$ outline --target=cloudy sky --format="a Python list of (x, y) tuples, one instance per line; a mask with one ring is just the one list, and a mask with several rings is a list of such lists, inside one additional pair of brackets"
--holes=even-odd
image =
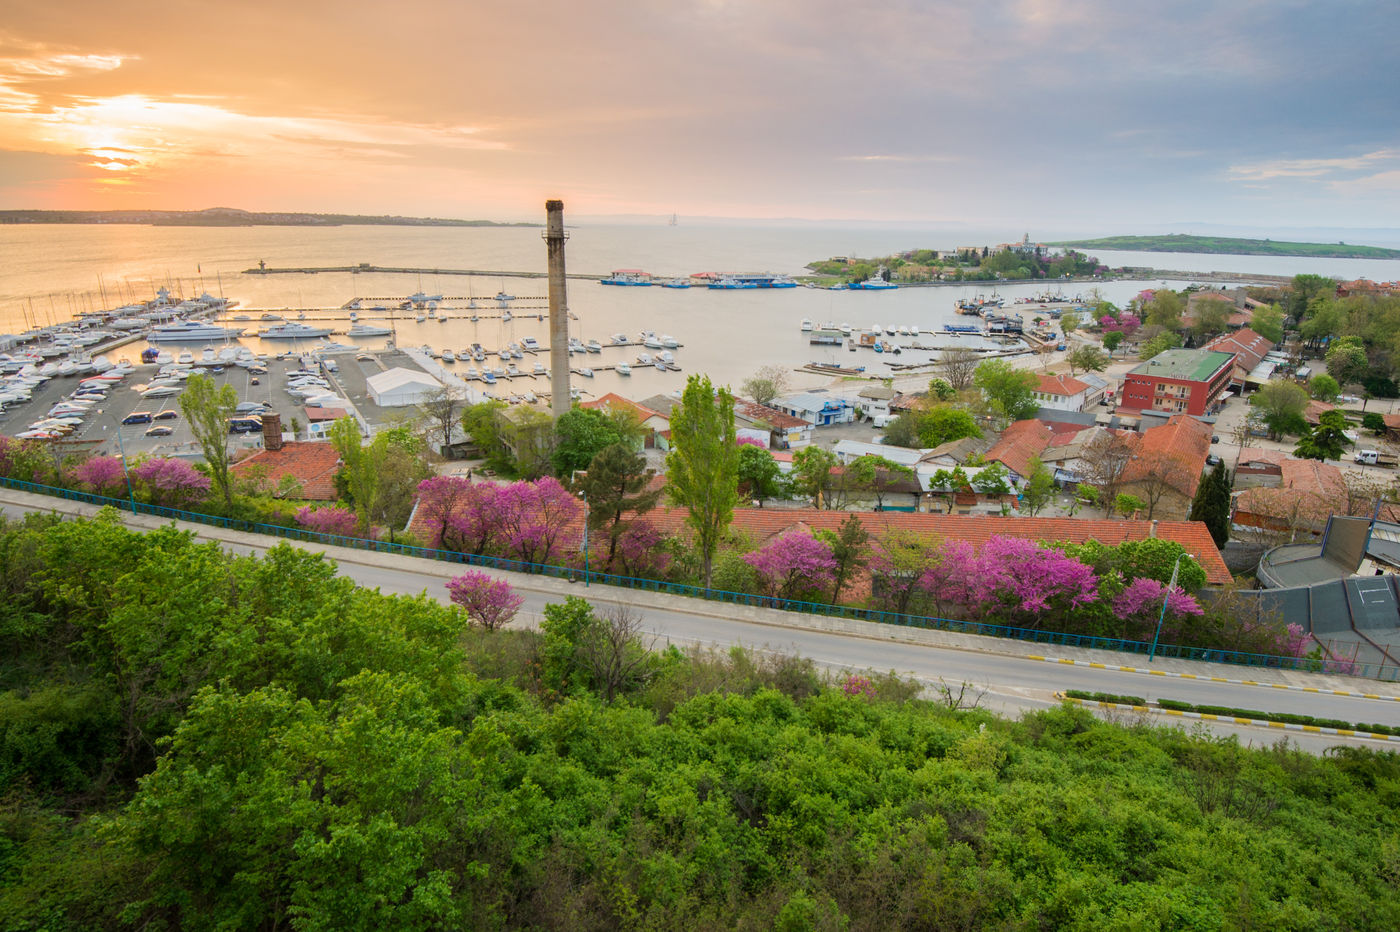
[(1163, 0), (1150, 4), (1112, 0), (891, 0), (873, 4), (812, 0), (397, 0), (249, 0), (238, 2), (52, 0), (11, 4), (0, 24), (0, 207), (197, 209), (210, 206), (537, 220), (544, 197), (563, 197), (572, 217), (629, 214), (1070, 226), (1139, 233), (1182, 222), (1288, 226), (1395, 227), (1400, 216), (1400, 4), (1393, 0)]

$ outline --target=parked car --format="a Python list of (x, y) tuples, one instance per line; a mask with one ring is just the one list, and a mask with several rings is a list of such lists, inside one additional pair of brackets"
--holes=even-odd
[(242, 433), (257, 432), (262, 430), (262, 422), (260, 418), (246, 417), (229, 418), (229, 433)]
[(1207, 456), (1206, 461), (1207, 465), (1212, 466), (1220, 464), (1221, 458), (1217, 455), (1211, 454)]
[(133, 412), (125, 417), (121, 423), (124, 425), (147, 424), (152, 422), (153, 418), (151, 412), (147, 411)]
[(162, 420), (179, 419), (179, 412), (172, 409), (167, 409), (153, 415), (153, 420)]
[(165, 425), (158, 425), (150, 428), (145, 431), (145, 435), (149, 437), (166, 436), (173, 434), (174, 430), (172, 427)]

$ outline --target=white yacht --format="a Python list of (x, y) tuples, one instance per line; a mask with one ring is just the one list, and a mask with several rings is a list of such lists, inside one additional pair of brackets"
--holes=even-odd
[(631, 376), (631, 369), (630, 365), (624, 362), (616, 364), (615, 370), (619, 376)]
[(289, 322), (263, 329), (258, 332), (259, 337), (274, 339), (297, 339), (323, 337), (328, 335), (332, 332), (330, 328), (313, 327), (299, 322)]
[(455, 363), (456, 359), (456, 354), (450, 349), (444, 349), (441, 353), (441, 360), (445, 363)]
[(383, 336), (392, 334), (393, 330), (389, 327), (371, 323), (357, 322), (349, 328), (348, 335), (352, 337), (360, 337)]
[(222, 327), (196, 321), (180, 320), (153, 329), (148, 338), (153, 342), (200, 342), (221, 341), (235, 338), (242, 335), (243, 328)]

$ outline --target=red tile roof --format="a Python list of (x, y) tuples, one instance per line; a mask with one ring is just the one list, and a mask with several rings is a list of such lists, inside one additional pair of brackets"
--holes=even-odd
[(1191, 415), (1178, 414), (1169, 418), (1166, 424), (1151, 428), (1142, 433), (1137, 443), (1137, 453), (1123, 473), (1122, 481), (1129, 484), (1142, 481), (1150, 477), (1160, 476), (1185, 497), (1193, 497), (1200, 480), (1210, 448), (1211, 427)]
[(334, 476), (340, 463), (340, 458), (333, 445), (327, 442), (294, 441), (285, 443), (280, 450), (262, 450), (233, 465), (230, 471), (240, 478), (247, 478), (250, 471), (257, 467), (266, 469), (266, 482), (274, 487), (287, 475), (293, 476), (304, 485), (302, 497), (309, 500), (335, 500)]
[(1021, 477), (1026, 478), (1031, 474), (1030, 460), (1039, 455), (1049, 446), (1055, 434), (1051, 424), (1031, 419), (1014, 422), (1005, 429), (999, 439), (985, 454), (985, 460), (1000, 462)]
[(814, 426), (808, 422), (771, 407), (744, 399), (735, 399), (735, 414), (752, 422), (762, 421), (776, 430), (786, 430), (800, 428), (810, 428)]
[(1315, 426), (1319, 424), (1321, 415), (1329, 411), (1336, 410), (1336, 406), (1319, 400), (1314, 399), (1309, 401), (1303, 415), (1306, 422)]
[(1203, 345), (1201, 349), (1235, 353), (1237, 357), (1237, 363), (1248, 371), (1253, 369), (1276, 344), (1246, 327), (1234, 332), (1220, 335)]
[(1039, 374), (1038, 379), (1038, 385), (1037, 390), (1042, 393), (1064, 397), (1071, 397), (1088, 390), (1089, 386), (1085, 383), (1071, 376), (1065, 375), (1053, 375)]
[(652, 409), (612, 392), (603, 395), (594, 400), (580, 403), (581, 408), (628, 410), (636, 416), (639, 423), (644, 423), (648, 418), (657, 417), (667, 420), (666, 416)]

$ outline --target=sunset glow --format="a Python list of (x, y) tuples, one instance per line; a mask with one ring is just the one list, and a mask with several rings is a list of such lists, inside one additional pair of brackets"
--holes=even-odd
[(85, 3), (64, 4), (66, 15), (28, 9), (10, 18), (0, 36), (0, 201), (10, 207), (88, 208), (241, 206), (251, 209), (336, 210), (518, 218), (548, 194), (568, 194), (579, 214), (668, 213), (882, 220), (1139, 221), (1249, 219), (1353, 225), (1391, 223), (1400, 200), (1400, 122), (1390, 54), (1381, 47), (1400, 17), (1393, 3), (1357, 3), (1343, 17), (1322, 3), (1215, 9), (1205, 30), (1180, 2), (1141, 12), (1098, 0), (906, 5), (898, 10), (859, 12), (833, 2), (670, 5), (451, 3), (415, 0), (393, 9), (355, 3), (331, 16), (265, 3), (241, 4), (238, 15), (195, 7), (125, 15), (114, 26)]

